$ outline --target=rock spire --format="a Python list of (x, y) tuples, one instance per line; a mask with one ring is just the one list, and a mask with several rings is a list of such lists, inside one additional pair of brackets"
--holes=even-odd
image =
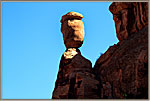
[(82, 99), (99, 98), (97, 91), (99, 83), (100, 82), (95, 79), (95, 75), (93, 74), (92, 65), (90, 61), (82, 56), (80, 51), (78, 48), (82, 45), (84, 37), (84, 25), (82, 21), (80, 20), (84, 17), (80, 14), (75, 12), (70, 12), (63, 16), (62, 15), (61, 24), (61, 31), (63, 35), (64, 43), (67, 49), (66, 50), (62, 56), (61, 59), (59, 67), (59, 69), (56, 82), (55, 85), (55, 89), (54, 89), (52, 98), (55, 99)]

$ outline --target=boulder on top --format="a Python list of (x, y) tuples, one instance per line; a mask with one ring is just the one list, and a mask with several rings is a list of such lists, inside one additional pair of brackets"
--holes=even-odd
[(62, 15), (61, 24), (62, 22), (61, 27), (61, 31), (63, 34), (64, 43), (67, 49), (68, 48), (77, 48), (81, 47), (82, 43), (83, 45), (84, 33), (84, 25), (82, 21), (80, 20), (84, 17), (80, 14), (75, 12), (70, 12), (65, 15), (63, 17)]

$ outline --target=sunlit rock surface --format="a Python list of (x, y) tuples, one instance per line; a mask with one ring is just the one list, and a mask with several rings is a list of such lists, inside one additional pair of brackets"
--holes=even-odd
[(84, 25), (82, 21), (80, 20), (84, 17), (80, 14), (75, 12), (70, 12), (65, 15), (63, 17), (62, 15), (61, 24), (62, 22), (61, 27), (61, 31), (63, 34), (64, 43), (67, 49), (68, 48), (77, 48), (81, 47), (82, 43), (83, 45), (84, 33)]

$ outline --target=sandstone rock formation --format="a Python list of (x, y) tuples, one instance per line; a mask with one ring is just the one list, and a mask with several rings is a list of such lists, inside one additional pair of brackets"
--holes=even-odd
[(81, 47), (82, 43), (83, 43), (84, 35), (84, 25), (82, 21), (80, 20), (84, 17), (80, 14), (75, 12), (70, 12), (65, 15), (63, 17), (62, 15), (61, 24), (62, 22), (61, 27), (61, 31), (63, 34), (64, 43), (67, 49), (68, 48), (77, 48)]
[(59, 71), (57, 77), (57, 79), (55, 85), (55, 89), (54, 89), (52, 98), (55, 99), (80, 99), (99, 98), (97, 89), (98, 91), (99, 80), (98, 82), (95, 78), (95, 76), (93, 73), (92, 66), (91, 62), (82, 56), (80, 50), (78, 49), (82, 44), (84, 36), (84, 28), (83, 23), (81, 20), (83, 16), (81, 14), (74, 12), (70, 12), (68, 13), (62, 17), (61, 22), (62, 22), (62, 26), (61, 30), (63, 34), (64, 42), (66, 46), (67, 49), (66, 50), (62, 56), (59, 67)]
[(148, 2), (115, 2), (110, 5), (109, 9), (112, 13), (115, 24), (117, 37), (120, 41), (118, 43), (110, 47), (104, 54), (100, 56), (93, 69), (91, 62), (83, 57), (79, 49), (78, 48), (82, 46), (84, 35), (84, 26), (81, 20), (83, 17), (80, 13), (72, 12), (68, 13), (62, 17), (61, 21), (62, 25), (61, 30), (63, 34), (64, 43), (67, 49), (62, 56), (59, 67), (59, 71), (58, 73), (54, 91), (53, 92), (53, 99), (95, 99), (99, 98), (102, 99), (148, 99)]
[(134, 98), (132, 99), (141, 98), (148, 98), (148, 12), (147, 14), (148, 8), (148, 3), (144, 2), (136, 3), (129, 2), (131, 3), (127, 3), (123, 2), (125, 3), (114, 3), (110, 6), (110, 10), (113, 14), (116, 28), (117, 36), (120, 41), (120, 42), (115, 45), (110, 47), (97, 61), (94, 68), (97, 77), (99, 78), (100, 84), (101, 94), (100, 92), (101, 98)]

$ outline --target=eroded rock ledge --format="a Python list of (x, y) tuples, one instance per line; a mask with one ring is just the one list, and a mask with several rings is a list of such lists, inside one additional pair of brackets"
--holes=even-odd
[(111, 4), (109, 8), (110, 12), (113, 14), (113, 18), (115, 22), (116, 31), (117, 35), (117, 39), (118, 37), (119, 41), (121, 41), (128, 38), (128, 37), (136, 32), (140, 31), (143, 28), (148, 24), (148, 3), (146, 2), (115, 2)]

